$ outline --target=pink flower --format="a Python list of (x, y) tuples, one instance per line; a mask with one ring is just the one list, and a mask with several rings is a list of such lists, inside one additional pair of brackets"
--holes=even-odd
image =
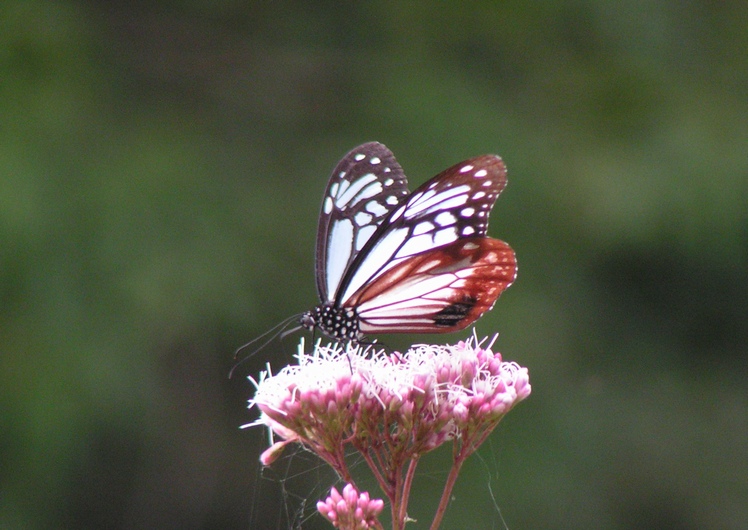
[[(437, 518), (442, 514), (462, 463), (478, 448), (507, 412), (531, 393), (528, 371), (515, 363), (503, 361), (501, 355), (481, 346), (482, 341), (473, 338), (454, 345), (416, 345), (404, 354), (393, 354), (349, 344), (344, 348), (339, 345), (316, 346), (311, 354), (304, 353), (302, 340), (295, 365), (285, 366), (276, 376), (264, 371), (255, 382), (256, 392), (250, 403), (261, 411), (260, 418), (251, 425), (265, 425), (282, 440), (263, 453), (262, 463), (270, 464), (288, 443), (298, 442), (308, 447), (330, 464), (349, 485), (352, 491), (356, 491), (345, 460), (346, 453), (351, 447), (359, 451), (368, 464), (383, 491), (391, 501), (394, 521), (406, 521), (409, 490), (418, 460), (424, 454), (447, 442), (453, 442), (453, 472), (448, 479)], [(333, 510), (329, 501), (323, 504), (339, 521), (341, 513), (351, 509), (353, 498), (348, 499), (345, 503)], [(339, 526), (339, 528), (368, 528), (368, 526)], [(330, 498), (336, 499), (337, 492), (333, 489)]]
[(366, 530), (380, 527), (377, 518), (384, 506), (384, 502), (380, 499), (371, 500), (366, 492), (360, 494), (353, 485), (349, 483), (343, 489), (342, 496), (333, 486), (330, 496), (324, 501), (317, 502), (317, 509), (334, 527), (349, 530)]

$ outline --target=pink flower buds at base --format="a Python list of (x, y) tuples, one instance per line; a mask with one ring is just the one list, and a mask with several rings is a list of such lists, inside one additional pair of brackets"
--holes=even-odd
[(348, 484), (344, 487), (342, 496), (333, 486), (330, 496), (324, 501), (317, 502), (317, 509), (335, 528), (357, 530), (366, 530), (379, 527), (377, 517), (384, 507), (384, 502), (380, 499), (371, 500), (366, 492), (360, 494), (352, 484)]

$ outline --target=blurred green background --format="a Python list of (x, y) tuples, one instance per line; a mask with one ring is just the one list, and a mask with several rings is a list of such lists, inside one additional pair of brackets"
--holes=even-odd
[[(392, 2), (65, 2), (3, 1), (0, 27), (0, 528), (325, 528), (313, 507), (334, 479), (298, 450), (263, 473), (256, 461), (268, 438), (260, 429), (239, 430), (257, 416), (245, 406), (254, 389), (244, 376), (257, 374), (269, 360), (276, 370), (295, 352), (296, 336), (274, 342), (227, 379), (234, 350), (284, 318), (316, 305), (313, 259), (317, 214), (329, 171), (350, 148), (373, 139), (391, 147), (414, 187), (453, 163), (487, 152), (503, 155), (509, 170), (509, 186), (494, 207), (490, 234), (510, 242), (519, 257), (519, 279), (477, 325), (479, 336), (502, 333), (494, 349), (530, 368), (533, 395), (510, 414), (460, 478), (443, 528), (748, 529), (748, 2)], [(447, 452), (426, 459), (410, 512), (424, 529), (446, 471)], [(413, 342), (454, 342), (470, 334), (384, 337), (386, 344), (401, 348)]]

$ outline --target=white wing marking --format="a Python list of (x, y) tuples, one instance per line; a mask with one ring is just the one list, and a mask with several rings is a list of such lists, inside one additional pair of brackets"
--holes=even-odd
[[(471, 190), (470, 186), (466, 185), (462, 185), (436, 193), (432, 189), (412, 198), (408, 202), (407, 218), (411, 218), (424, 212), (427, 212), (433, 208), (444, 209), (464, 204), (468, 198), (467, 192)], [(459, 199), (451, 200), (460, 196), (465, 195)]]
[(415, 226), (413, 230), (413, 235), (416, 236), (430, 232), (436, 227), (433, 224), (427, 221), (424, 221)]
[(360, 324), (361, 331), (365, 333), (373, 333), (384, 328), (390, 328), (393, 332), (397, 326), (406, 326), (411, 329), (419, 325), (427, 326), (431, 327), (433, 324), (433, 318), (430, 316), (420, 318), (413, 317), (403, 318), (380, 317), (378, 318), (370, 319), (370, 321), (362, 321)]
[(424, 252), (453, 241), (458, 238), (458, 234), (454, 228), (448, 228), (434, 232), (425, 233), (415, 236), (411, 236), (398, 251), (394, 258), (407, 257)]
[[(357, 309), (358, 314), (364, 319), (369, 320), (377, 317), (377, 311), (383, 309), (389, 314), (392, 309), (396, 310), (405, 307), (414, 307), (408, 304), (401, 305), (403, 301), (408, 302), (415, 300), (431, 299), (429, 295), (437, 294), (445, 288), (456, 289), (464, 286), (464, 280), (458, 278), (454, 273), (445, 273), (434, 276), (419, 275), (414, 278), (403, 282), (394, 289), (390, 289), (379, 295), (361, 304)], [(444, 307), (450, 303), (442, 296), (432, 300), (436, 302), (441, 300)]]
[(432, 233), (427, 233), (416, 236), (411, 236), (398, 251), (395, 257), (399, 257), (410, 256), (430, 249), (434, 247), (434, 238)]
[(326, 268), (327, 272), (327, 288), (328, 298), (332, 299), (342, 278), (351, 253), (353, 241), (353, 225), (348, 219), (341, 219), (333, 225), (329, 237)]
[(425, 210), (426, 213), (431, 213), (438, 210), (456, 208), (463, 205), (467, 202), (468, 198), (467, 194), (463, 195), (459, 195), (445, 201), (441, 201)]
[(452, 213), (448, 211), (445, 211), (438, 214), (434, 219), (437, 225), (441, 227), (450, 226), (456, 223), (456, 219)]
[(342, 181), (338, 193), (332, 193), (335, 197), (335, 204), (339, 209), (343, 209), (353, 206), (361, 200), (372, 197), (382, 192), (383, 188), (381, 184), (373, 173), (369, 173), (361, 177), (351, 184), (349, 181)]
[[(362, 261), (360, 266), (356, 271), (348, 285), (341, 300), (346, 301), (376, 274), (378, 276), (384, 270), (389, 269), (400, 261), (391, 258), (409, 236), (409, 231), (406, 227), (393, 230), (380, 240), (376, 244), (368, 253), (366, 259)], [(386, 269), (381, 269), (386, 265)], [(339, 282), (340, 278), (336, 280)]]
[(365, 212), (359, 212), (355, 214), (354, 219), (357, 226), (363, 227), (371, 223), (374, 217), (370, 214)]
[(433, 237), (434, 247), (445, 245), (454, 241), (458, 238), (457, 232), (452, 228), (445, 228), (435, 233)]
[(368, 240), (373, 234), (376, 231), (377, 227), (376, 225), (371, 225), (360, 228), (357, 235), (355, 244), (357, 252), (361, 250)]
[(391, 224), (398, 220), (403, 214), (406, 209), (406, 205), (403, 205), (396, 210), (389, 219), (389, 221)]
[(388, 210), (376, 201), (371, 201), (365, 205), (365, 210), (371, 213), (377, 217), (381, 217), (386, 214)]

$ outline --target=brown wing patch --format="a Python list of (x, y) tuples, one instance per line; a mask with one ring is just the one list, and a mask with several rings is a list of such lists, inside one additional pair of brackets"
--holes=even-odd
[(421, 333), (435, 333), (457, 331), (463, 329), (479, 318), (483, 313), (492, 307), (498, 297), (515, 279), (517, 270), (514, 252), (504, 241), (486, 237), (461, 238), (454, 242), (407, 259), (378, 278), (349, 301), (345, 306), (356, 307), (362, 333), (408, 332)]

